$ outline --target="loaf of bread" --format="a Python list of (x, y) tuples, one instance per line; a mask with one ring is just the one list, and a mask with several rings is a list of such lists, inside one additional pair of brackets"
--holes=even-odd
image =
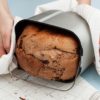
[(50, 80), (54, 80), (61, 81), (69, 80), (75, 77), (79, 61), (79, 56), (77, 53), (78, 45), (74, 38), (69, 35), (67, 36), (63, 35), (63, 33), (58, 34), (59, 32), (58, 33), (52, 30), (46, 29), (45, 28), (43, 29), (37, 27), (33, 25), (30, 25), (25, 28), (24, 29), (19, 38), (17, 42), (16, 50), (16, 54), (18, 62), (21, 68), (33, 76), (35, 76)]

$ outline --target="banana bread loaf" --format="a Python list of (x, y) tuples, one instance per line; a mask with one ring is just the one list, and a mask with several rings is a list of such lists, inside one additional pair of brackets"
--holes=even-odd
[(67, 36), (62, 35), (62, 33), (58, 34), (59, 32), (58, 33), (48, 29), (41, 29), (33, 25), (28, 25), (23, 31), (17, 42), (16, 51), (16, 53), (19, 65), (20, 65), (20, 67), (33, 76), (35, 76), (50, 80), (61, 80), (63, 81), (68, 80), (74, 78), (76, 73), (79, 60), (79, 57), (77, 53), (78, 45), (74, 38), (69, 35)]

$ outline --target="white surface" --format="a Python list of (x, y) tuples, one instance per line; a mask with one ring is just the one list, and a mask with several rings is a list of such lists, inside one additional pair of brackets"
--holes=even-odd
[[(30, 83), (19, 79), (14, 77), (12, 79), (10, 75), (5, 75), (7, 76), (0, 77), (0, 100), (20, 100), (20, 97), (25, 98), (25, 100), (89, 100), (91, 98), (92, 94), (96, 92), (96, 89), (93, 87), (87, 82), (83, 79), (84, 78), (78, 77), (78, 78), (75, 85), (71, 90), (67, 91), (59, 91), (43, 87), (44, 86), (40, 86), (33, 83), (33, 84)], [(40, 83), (44, 83), (44, 85), (52, 86), (58, 88), (67, 88), (67, 84), (63, 84), (61, 83), (57, 84), (56, 82), (44, 82), (43, 80), (34, 78), (34, 81), (38, 81)], [(17, 75), (18, 73), (23, 75), (23, 74), (19, 72), (21, 71), (17, 71)]]

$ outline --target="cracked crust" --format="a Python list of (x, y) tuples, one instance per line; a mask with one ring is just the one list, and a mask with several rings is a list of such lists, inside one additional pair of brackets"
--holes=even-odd
[(20, 37), (17, 43), (16, 52), (17, 57), (20, 67), (32, 75), (35, 76), (51, 80), (67, 80), (72, 78), (75, 77), (76, 72), (78, 64), (79, 58), (79, 57), (77, 54), (77, 50), (78, 46), (77, 43), (72, 37), (68, 36), (64, 36), (60, 34), (54, 33), (52, 31), (44, 29), (46, 30), (41, 30), (38, 28), (34, 26), (29, 26), (25, 28)]

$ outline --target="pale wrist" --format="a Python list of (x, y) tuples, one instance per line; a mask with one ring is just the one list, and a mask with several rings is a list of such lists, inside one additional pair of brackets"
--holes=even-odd
[(79, 4), (89, 4), (90, 5), (91, 4), (91, 0), (77, 0)]

